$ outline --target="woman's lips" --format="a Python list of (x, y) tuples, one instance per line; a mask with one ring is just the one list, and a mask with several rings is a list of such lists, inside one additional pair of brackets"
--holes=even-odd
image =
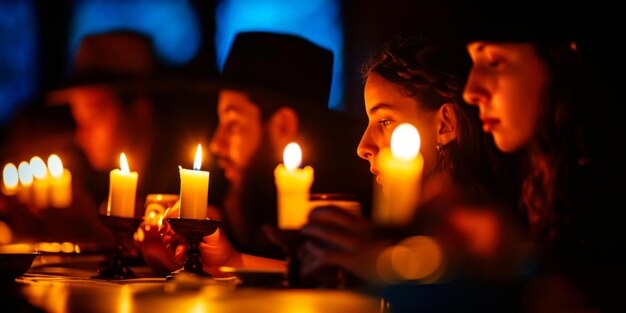
[(484, 132), (492, 132), (494, 129), (500, 122), (498, 119), (492, 118), (486, 118), (482, 120), (482, 127)]

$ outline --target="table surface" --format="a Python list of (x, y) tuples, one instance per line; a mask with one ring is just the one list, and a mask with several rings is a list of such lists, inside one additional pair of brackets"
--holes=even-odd
[(287, 313), (298, 312), (310, 313), (321, 312), (361, 313), (381, 312), (381, 299), (366, 293), (352, 290), (308, 289), (299, 289), (260, 287), (242, 287), (237, 279), (199, 279), (194, 277), (180, 276), (172, 280), (154, 276), (146, 266), (131, 267), (138, 278), (118, 280), (92, 279), (97, 274), (98, 264), (105, 260), (105, 256), (75, 256), (56, 258), (52, 256), (40, 256), (27, 273), (16, 279), (12, 286), (18, 296), (34, 308), (38, 308), (45, 312), (182, 312), (283, 312)]

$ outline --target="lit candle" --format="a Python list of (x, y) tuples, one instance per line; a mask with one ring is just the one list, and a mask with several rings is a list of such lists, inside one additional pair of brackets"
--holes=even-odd
[(3, 169), (3, 177), (2, 192), (4, 195), (11, 196), (16, 194), (17, 192), (19, 182), (18, 171), (17, 167), (12, 163), (7, 163)]
[(384, 197), (377, 200), (372, 219), (379, 225), (404, 225), (410, 222), (419, 202), (421, 187), (421, 179), (424, 163), (423, 156), (419, 153), (420, 143), (419, 133), (413, 125), (406, 123), (398, 126), (392, 134), (390, 148), (381, 149), (378, 156), (382, 175), (382, 184)]
[(55, 154), (51, 154), (48, 159), (48, 167), (51, 178), (49, 181), (50, 185), (50, 204), (52, 207), (59, 208), (69, 207), (72, 201), (72, 197), (71, 174), (68, 169), (64, 169), (61, 159)]
[(33, 182), (33, 176), (30, 167), (29, 163), (23, 160), (18, 166), (18, 175), (20, 187), (18, 189), (17, 197), (19, 202), (28, 206), (31, 202), (31, 190)]
[(32, 203), (33, 207), (38, 209), (45, 208), (49, 206), (48, 197), (48, 170), (43, 160), (39, 156), (34, 156), (30, 161), (30, 167), (33, 173), (34, 179), (32, 187)]
[(194, 219), (207, 219), (207, 213), (209, 178), (210, 173), (207, 171), (201, 171), (202, 153), (201, 145), (199, 144), (196, 151), (194, 162), (193, 170), (184, 169), (179, 166), (181, 180), (180, 195), (180, 203), (179, 218)]
[(314, 179), (314, 172), (312, 167), (307, 166), (302, 169), (298, 168), (302, 159), (302, 153), (298, 144), (294, 143), (290, 143), (285, 148), (283, 154), (283, 160), (284, 164), (279, 164), (275, 169), (274, 173), (277, 190), (278, 220), (278, 227), (282, 229), (299, 229), (307, 222), (307, 218), (310, 210), (309, 203), (310, 189)]
[(135, 217), (136, 193), (138, 177), (138, 172), (131, 172), (126, 158), (125, 154), (121, 152), (120, 159), (120, 169), (115, 169), (110, 172), (110, 182), (109, 195), (107, 209), (107, 216), (114, 216), (130, 218)]

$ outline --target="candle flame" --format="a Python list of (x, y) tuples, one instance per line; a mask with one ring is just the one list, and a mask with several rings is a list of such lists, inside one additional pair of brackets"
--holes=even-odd
[(403, 123), (396, 128), (392, 134), (391, 139), (391, 151), (393, 156), (401, 159), (408, 160), (414, 159), (417, 155), (419, 151), (421, 142), (419, 134), (416, 128), (412, 125), (408, 123)]
[(23, 186), (29, 186), (32, 184), (33, 180), (33, 176), (29, 163), (25, 161), (23, 161), (19, 164), (18, 169), (18, 175), (20, 182)]
[(59, 178), (62, 176), (63, 172), (63, 165), (61, 159), (55, 154), (53, 154), (49, 156), (48, 161), (48, 168), (50, 172), (51, 175), (55, 178)]
[(18, 171), (16, 166), (12, 163), (8, 163), (4, 166), (3, 173), (3, 180), (5, 187), (11, 189), (16, 188), (19, 182)]
[(124, 153), (121, 153), (120, 158), (120, 166), (121, 172), (125, 174), (129, 174), (130, 172), (130, 171), (127, 159)]
[(193, 169), (195, 170), (199, 170), (201, 169), (202, 155), (202, 149), (200, 144), (198, 144), (198, 145), (195, 156)]
[(290, 171), (294, 170), (299, 167), (302, 160), (302, 152), (300, 146), (294, 142), (290, 142), (285, 148), (283, 154), (283, 161), (286, 169)]
[(38, 179), (45, 179), (47, 176), (47, 169), (46, 165), (43, 160), (39, 157), (38, 156), (34, 156), (30, 161), (30, 167), (32, 171), (33, 176)]

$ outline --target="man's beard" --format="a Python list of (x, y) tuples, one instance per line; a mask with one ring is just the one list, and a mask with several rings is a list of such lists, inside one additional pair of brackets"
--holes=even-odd
[(268, 135), (264, 132), (261, 142), (250, 163), (243, 171), (240, 186), (229, 185), (229, 197), (236, 197), (236, 201), (228, 201), (239, 208), (229, 207), (225, 204), (224, 210), (238, 210), (241, 215), (240, 220), (244, 225), (234, 225), (237, 221), (230, 221), (225, 224), (225, 229), (234, 247), (241, 252), (267, 257), (282, 258), (282, 252), (278, 247), (270, 243), (263, 230), (264, 225), (277, 226), (276, 191), (273, 174), (274, 168), (279, 162), (276, 152), (272, 148)]

